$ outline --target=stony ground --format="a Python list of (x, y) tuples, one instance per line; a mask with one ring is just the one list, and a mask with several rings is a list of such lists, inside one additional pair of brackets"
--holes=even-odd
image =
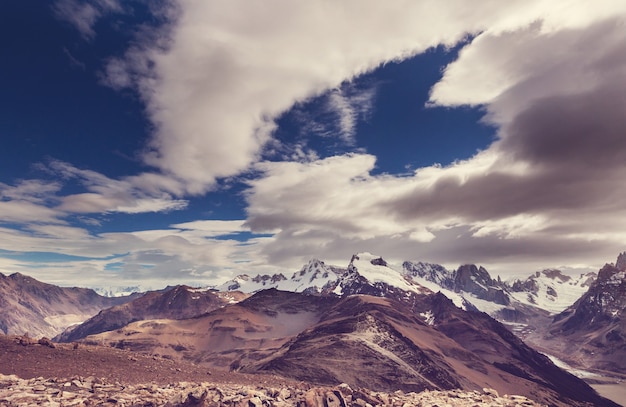
[(276, 388), (253, 385), (180, 382), (166, 385), (161, 385), (154, 383), (130, 385), (124, 385), (118, 382), (112, 383), (102, 379), (91, 377), (86, 378), (78, 377), (65, 379), (47, 378), (21, 379), (14, 375), (0, 375), (0, 405), (9, 407), (32, 406), (68, 407), (73, 406), (172, 406), (207, 406), (275, 407), (298, 406), (306, 407), (377, 406), (524, 406), (539, 406), (522, 396), (500, 396), (492, 390), (486, 389), (482, 392), (442, 391), (430, 391), (419, 393), (404, 393), (399, 391), (392, 394), (350, 389), (347, 385), (341, 385), (334, 388), (320, 387), (293, 386)]
[(382, 393), (361, 389), (351, 389), (347, 384), (334, 387), (317, 386), (270, 375), (247, 375), (221, 371), (210, 371), (192, 364), (153, 356), (141, 355), (110, 348), (53, 344), (47, 340), (35, 341), (22, 337), (0, 336), (0, 405), (8, 407), (43, 406), (58, 407), (85, 406), (146, 407), (150, 406), (189, 407), (227, 406), (270, 407), (297, 406), (301, 407), (396, 406), (400, 407), (419, 406), (540, 406), (522, 396), (500, 396), (495, 391), (487, 389), (472, 392), (454, 391), (411, 393)]

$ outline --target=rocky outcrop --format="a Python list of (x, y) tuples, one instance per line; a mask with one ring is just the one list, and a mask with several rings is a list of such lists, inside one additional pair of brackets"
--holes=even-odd
[(475, 265), (474, 264), (462, 265), (456, 272), (454, 282), (454, 291), (470, 293), (481, 299), (503, 305), (510, 305), (510, 299), (504, 289), (504, 285), (496, 280), (492, 279), (487, 270), (482, 267), (479, 268)]
[(488, 407), (505, 406), (542, 406), (522, 396), (499, 395), (494, 390), (486, 388), (481, 392), (477, 391), (466, 392), (457, 390), (443, 391), (430, 391), (419, 393), (406, 393), (402, 392), (388, 393), (374, 392), (363, 389), (352, 389), (345, 384), (334, 387), (311, 387), (304, 384), (299, 387), (272, 388), (252, 384), (248, 385), (179, 382), (161, 386), (151, 383), (135, 385), (124, 385), (93, 377), (51, 378), (21, 379), (13, 375), (0, 375), (0, 404), (7, 407), (43, 405), (52, 407), (89, 405), (108, 406), (136, 406), (199, 407), (217, 406), (266, 407), (283, 407), (292, 406), (307, 407), (390, 406), (421, 405), (472, 406), (479, 405)]
[(626, 252), (623, 252), (618, 255), (618, 257), (615, 266), (618, 270), (622, 271), (626, 271)]

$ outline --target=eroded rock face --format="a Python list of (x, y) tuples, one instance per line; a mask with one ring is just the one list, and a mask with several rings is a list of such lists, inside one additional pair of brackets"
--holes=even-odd
[(470, 392), (457, 390), (443, 391), (428, 391), (420, 393), (404, 393), (400, 391), (392, 393), (373, 392), (363, 389), (353, 389), (344, 384), (334, 387), (309, 387), (304, 384), (299, 387), (271, 388), (252, 384), (246, 385), (180, 382), (162, 386), (150, 383), (128, 386), (91, 377), (21, 379), (13, 375), (0, 375), (0, 405), (11, 407), (44, 405), (53, 407), (94, 405), (101, 406), (138, 406), (197, 407), (220, 406), (255, 407), (285, 407), (289, 406), (310, 407), (391, 406), (443, 405), (450, 406), (542, 406), (525, 397), (519, 396), (500, 395), (492, 389)]
[(506, 305), (510, 305), (510, 299), (503, 288), (503, 284), (491, 278), (487, 270), (482, 267), (478, 267), (472, 264), (463, 265), (456, 271), (454, 283), (454, 291), (459, 292), (461, 291), (473, 294), (478, 298), (493, 302), (497, 304)]

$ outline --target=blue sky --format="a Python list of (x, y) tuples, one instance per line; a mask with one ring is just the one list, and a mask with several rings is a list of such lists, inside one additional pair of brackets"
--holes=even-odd
[(500, 275), (527, 274), (546, 267), (584, 270), (597, 268), (624, 250), (626, 150), (625, 121), (626, 41), (621, 34), (626, 8), (623, 2), (604, 0), (590, 11), (583, 1), (437, 2), (309, 2), (301, 4), (280, 0), (266, 2), (70, 0), (43, 2), (24, 0), (3, 4), (0, 84), (0, 272), (20, 272), (63, 285), (160, 287), (172, 283), (213, 284), (241, 273), (293, 272), (312, 257), (343, 266), (355, 252), (370, 251), (393, 261), (414, 260), (437, 262), (452, 267), (472, 261)]

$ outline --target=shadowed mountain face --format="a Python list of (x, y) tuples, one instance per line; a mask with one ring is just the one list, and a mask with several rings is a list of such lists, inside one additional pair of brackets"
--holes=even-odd
[(483, 313), (469, 313), (459, 309), (442, 294), (421, 295), (410, 304), (394, 300), (361, 295), (344, 298), (321, 318), (319, 323), (301, 333), (268, 358), (243, 368), (244, 371), (274, 372), (301, 380), (329, 384), (345, 383), (389, 391), (400, 389), (407, 391), (460, 388), (469, 389), (492, 387), (501, 392), (531, 394), (534, 399), (553, 405), (583, 405), (588, 402), (597, 405), (614, 405), (612, 402), (602, 399), (585, 383), (555, 366), (549, 359), (527, 346), (499, 323)]
[[(432, 347), (436, 340), (451, 342), (423, 322), (419, 317), (415, 316), (403, 306), (387, 299), (362, 295), (345, 298), (329, 309), (318, 323), (306, 329), (269, 357), (249, 366), (242, 367), (244, 371), (273, 372), (313, 383), (336, 384), (344, 382), (354, 386), (391, 390), (421, 391), (427, 389), (450, 389), (463, 387), (460, 377), (446, 361), (446, 357)], [(421, 343), (415, 343), (401, 332), (408, 335), (415, 333)]]
[(152, 291), (127, 303), (103, 310), (82, 324), (69, 329), (54, 339), (59, 342), (69, 342), (81, 339), (87, 336), (117, 329), (125, 326), (132, 322), (150, 319), (181, 319), (192, 318), (245, 298), (242, 293), (221, 293), (214, 290), (196, 289), (185, 286), (176, 286), (162, 291)]
[(0, 332), (7, 334), (27, 334), (34, 337), (52, 337), (63, 331), (68, 325), (80, 323), (89, 318), (103, 309), (129, 301), (132, 297), (123, 297), (111, 298), (101, 296), (91, 289), (58, 287), (54, 285), (44, 283), (30, 277), (17, 273), (6, 276), (0, 273)]
[(570, 307), (555, 317), (549, 329), (549, 335), (545, 338), (551, 342), (560, 344), (560, 351), (570, 358), (582, 360), (585, 366), (603, 370), (626, 373), (626, 253), (622, 253), (618, 258), (616, 265), (607, 264), (599, 271), (597, 279), (583, 296)]

